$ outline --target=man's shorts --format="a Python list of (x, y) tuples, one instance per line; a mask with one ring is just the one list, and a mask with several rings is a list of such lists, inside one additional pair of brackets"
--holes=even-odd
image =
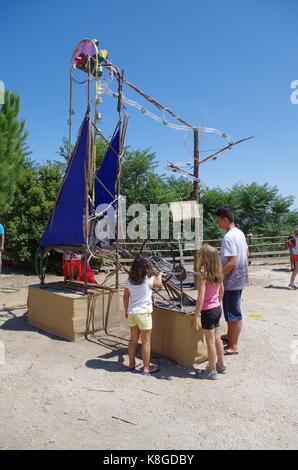
[(227, 290), (224, 292), (223, 303), (223, 307), (225, 319), (228, 322), (242, 321), (242, 315), (240, 305), (242, 290)]
[[(293, 260), (296, 262), (298, 262), (298, 255), (294, 254), (293, 256)], [(1, 254), (1, 253), (0, 252), (0, 254)]]
[(151, 330), (152, 328), (152, 314), (150, 313), (141, 313), (139, 314), (128, 314), (128, 323), (129, 327), (133, 327), (137, 326), (141, 330)]
[(212, 330), (219, 327), (219, 323), (222, 312), (220, 304), (219, 306), (215, 307), (212, 309), (206, 310), (202, 310), (201, 313), (201, 324), (203, 329), (208, 330)]

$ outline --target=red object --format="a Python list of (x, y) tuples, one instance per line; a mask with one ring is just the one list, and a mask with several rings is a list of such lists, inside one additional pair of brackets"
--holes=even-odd
[(78, 56), (74, 58), (76, 59), (75, 60), (78, 65), (81, 65), (82, 64), (84, 59), (83, 58), (82, 56)]
[[(87, 278), (87, 282), (97, 284), (94, 274), (91, 269), (89, 264), (88, 263)], [(83, 283), (85, 279), (84, 272), (84, 263), (81, 263), (78, 270), (79, 270), (79, 281), (83, 281)]]
[(286, 243), (288, 247), (295, 247), (296, 245), (296, 243), (293, 243), (289, 241), (286, 242)]
[[(72, 260), (74, 261), (66, 260), (64, 258), (63, 262), (64, 280), (65, 282), (70, 279), (74, 272), (76, 270), (74, 277), (74, 280), (84, 281), (85, 280), (84, 275), (84, 261), (78, 260)], [(91, 269), (89, 264), (88, 263), (87, 278), (87, 282), (97, 284), (94, 274)]]

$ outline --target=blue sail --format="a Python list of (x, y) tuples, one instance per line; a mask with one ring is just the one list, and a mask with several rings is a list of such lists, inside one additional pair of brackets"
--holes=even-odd
[[(89, 110), (87, 112), (80, 128), (76, 144), (66, 170), (58, 196), (57, 200), (40, 243), (40, 247), (55, 246), (81, 246), (85, 244), (84, 227), (84, 212), (86, 192), (85, 175), (85, 169), (88, 158), (88, 143), (91, 132), (91, 123)], [(116, 186), (118, 170), (118, 161), (120, 133), (119, 125), (117, 125), (114, 135), (106, 152), (101, 165), (96, 175), (94, 186), (95, 197), (94, 206), (95, 211), (101, 205), (114, 205), (116, 197)], [(89, 208), (91, 214), (92, 209), (89, 198)]]
[(40, 247), (63, 245), (82, 245), (85, 243), (84, 230), (84, 212), (86, 187), (85, 180), (85, 164), (88, 158), (88, 144), (91, 128), (90, 114), (88, 110), (80, 127), (78, 138), (74, 149), (66, 170), (57, 200), (40, 243)]
[(105, 154), (104, 158), (95, 178), (95, 210), (99, 205), (104, 204), (109, 205), (115, 200), (116, 196), (116, 186), (118, 167), (119, 141), (120, 130), (118, 125), (109, 146)]

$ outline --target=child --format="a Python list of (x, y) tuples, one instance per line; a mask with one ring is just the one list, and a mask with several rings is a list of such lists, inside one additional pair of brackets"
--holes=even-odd
[(204, 378), (213, 380), (217, 378), (217, 373), (225, 373), (226, 369), (224, 365), (224, 352), (219, 329), (219, 322), (221, 315), (221, 303), (224, 293), (222, 269), (219, 254), (217, 249), (209, 245), (203, 245), (199, 251), (199, 263), (198, 270), (200, 273), (199, 288), (194, 320), (194, 325), (197, 330), (199, 329), (199, 317), (201, 317), (201, 323), (204, 335), (206, 339), (207, 345), (209, 365), (208, 369), (204, 370), (198, 372), (198, 378)]
[(290, 235), (285, 243), (289, 250), (290, 259), (290, 263), (291, 271), (293, 271), (295, 267), (294, 258), (294, 251), (293, 246), (295, 246), (295, 237), (291, 236)]
[(298, 273), (298, 226), (295, 230), (295, 236), (294, 240), (288, 240), (287, 245), (291, 248), (293, 249), (293, 255), (294, 269), (292, 273), (288, 289), (293, 290), (297, 289), (297, 288), (294, 283), (296, 277)]
[(138, 255), (133, 262), (129, 273), (129, 277), (125, 284), (124, 297), (123, 299), (124, 303), (125, 316), (128, 320), (131, 335), (128, 348), (129, 362), (129, 370), (134, 371), (136, 366), (135, 356), (137, 343), (140, 335), (142, 342), (142, 352), (143, 368), (141, 372), (144, 375), (149, 375), (160, 370), (158, 366), (150, 364), (151, 345), (152, 317), (151, 313), (153, 309), (152, 302), (152, 288), (162, 288), (162, 273), (158, 273), (157, 277), (154, 276), (153, 269), (151, 262), (146, 256)]
[[(69, 254), (63, 253), (63, 261), (64, 283), (71, 279), (78, 280), (84, 282), (85, 278), (84, 267), (84, 261), (81, 254)], [(87, 282), (90, 283), (97, 284), (94, 274), (91, 269), (88, 262), (87, 269)]]

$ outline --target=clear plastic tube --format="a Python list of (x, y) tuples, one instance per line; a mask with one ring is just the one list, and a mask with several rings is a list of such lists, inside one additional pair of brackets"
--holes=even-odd
[[(188, 131), (191, 129), (190, 127), (176, 124), (170, 122), (147, 110), (142, 106), (138, 103), (132, 100), (127, 98), (122, 94), (123, 101), (127, 104), (134, 107), (139, 110), (143, 114), (166, 126), (177, 130), (184, 131)], [(226, 139), (231, 143), (233, 142), (231, 138), (220, 130), (212, 128), (198, 127), (199, 132), (204, 133), (210, 133), (218, 135)], [(118, 98), (118, 93), (114, 92), (108, 88), (106, 90), (106, 94), (115, 98)], [(196, 128), (195, 125), (192, 129)]]

